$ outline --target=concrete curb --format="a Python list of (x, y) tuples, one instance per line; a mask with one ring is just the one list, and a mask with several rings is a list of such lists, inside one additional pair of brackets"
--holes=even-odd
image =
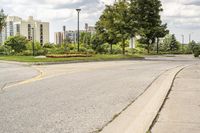
[(145, 57), (134, 57), (136, 58), (128, 59), (119, 59), (103, 60), (81, 60), (69, 61), (53, 62), (22, 62), (12, 61), (0, 60), (0, 62), (7, 63), (15, 64), (20, 65), (24, 65), (28, 66), (35, 65), (54, 65), (59, 64), (57, 65), (62, 64), (68, 64), (83, 63), (98, 62), (103, 62), (118, 61), (140, 61), (145, 60)]
[(84, 60), (70, 61), (56, 62), (44, 62), (30, 63), (32, 65), (54, 65), (59, 64), (57, 65), (62, 64), (68, 64), (83, 63), (98, 62), (103, 62), (118, 61), (132, 61), (145, 60), (145, 58), (141, 57), (137, 57), (139, 58), (125, 59), (121, 59), (107, 60)]
[(179, 67), (169, 70), (163, 74), (156, 80), (154, 82), (141, 97), (140, 97), (112, 122), (105, 127), (104, 128), (101, 132), (102, 133), (145, 133), (148, 131), (152, 124), (160, 109), (163, 104), (174, 80), (175, 76), (186, 66), (181, 66), (183, 67)]
[(24, 62), (11, 61), (1, 60), (0, 59), (0, 63), (3, 62), (1, 63), (13, 64), (25, 66), (30, 66), (31, 64)]

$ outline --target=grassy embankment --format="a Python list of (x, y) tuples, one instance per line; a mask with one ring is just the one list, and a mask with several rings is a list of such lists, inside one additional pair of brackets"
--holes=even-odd
[(95, 55), (91, 57), (78, 57), (62, 58), (36, 58), (32, 56), (0, 56), (0, 60), (10, 61), (25, 62), (31, 63), (48, 62), (60, 62), (81, 61), (104, 61), (121, 60), (125, 60), (138, 59), (142, 59), (144, 58), (140, 55)]

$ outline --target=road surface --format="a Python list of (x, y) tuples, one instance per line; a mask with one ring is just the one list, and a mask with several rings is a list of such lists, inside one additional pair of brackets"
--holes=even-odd
[[(7, 86), (2, 89), (0, 95), (0, 132), (5, 133), (62, 133), (89, 133), (94, 132), (102, 128), (125, 108), (145, 91), (148, 86), (154, 79), (167, 70), (175, 67), (187, 64), (193, 64), (198, 62), (191, 57), (185, 56), (176, 57), (166, 57), (161, 59), (160, 57), (149, 57), (144, 61), (122, 61), (100, 62), (86, 63), (68, 64), (54, 65), (34, 66), (28, 67), (0, 62), (1, 73), (0, 77), (2, 84), (17, 81), (22, 81), (11, 86)], [(29, 78), (31, 77), (35, 77), (36, 70), (40, 70), (41, 74), (36, 78)], [(23, 79), (27, 79), (26, 83)], [(18, 75), (23, 75), (22, 77)]]

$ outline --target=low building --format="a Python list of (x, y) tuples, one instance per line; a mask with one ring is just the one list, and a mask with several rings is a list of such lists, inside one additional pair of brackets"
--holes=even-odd
[[(28, 20), (22, 20), (22, 18), (15, 16), (8, 16), (6, 22), (6, 28), (5, 26), (1, 34), (1, 43), (4, 43), (7, 38), (11, 36), (22, 35), (20, 36), (25, 36), (27, 39), (32, 40), (33, 36), (33, 32), (34, 34), (34, 40), (40, 43), (42, 44), (40, 45), (44, 45), (45, 43), (49, 43), (49, 23), (47, 22), (43, 22), (39, 20), (34, 20), (32, 16), (29, 17)], [(33, 31), (34, 29), (34, 33)]]

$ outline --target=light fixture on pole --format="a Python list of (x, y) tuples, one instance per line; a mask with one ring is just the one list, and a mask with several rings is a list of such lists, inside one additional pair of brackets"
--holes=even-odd
[(78, 51), (79, 53), (80, 46), (79, 37), (80, 39), (80, 35), (79, 31), (80, 33), (79, 28), (79, 16), (81, 9), (76, 9), (76, 10), (78, 14), (78, 28), (77, 26), (78, 30), (77, 36), (78, 46)]

